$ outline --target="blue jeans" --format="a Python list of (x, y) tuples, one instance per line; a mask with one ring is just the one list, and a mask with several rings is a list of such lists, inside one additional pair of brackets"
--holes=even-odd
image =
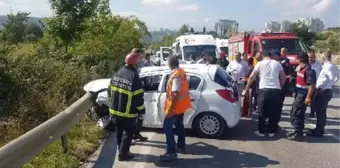
[(183, 121), (183, 114), (179, 115), (175, 115), (169, 118), (165, 118), (163, 123), (163, 127), (166, 138), (167, 148), (167, 153), (176, 153), (176, 146), (173, 129), (173, 125), (175, 125), (176, 130), (178, 137), (177, 148), (184, 149), (185, 147), (185, 133)]

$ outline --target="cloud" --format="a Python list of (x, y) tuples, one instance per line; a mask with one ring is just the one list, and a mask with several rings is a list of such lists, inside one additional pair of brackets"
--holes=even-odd
[(285, 16), (289, 16), (306, 15), (318, 16), (323, 14), (327, 12), (329, 8), (333, 5), (335, 0), (264, 0), (264, 3), (268, 5), (272, 5), (278, 7), (282, 10)]
[(176, 9), (183, 11), (197, 11), (201, 8), (196, 4), (192, 4), (190, 5), (186, 5), (180, 6)]
[(322, 1), (314, 5), (313, 7), (316, 11), (320, 13), (323, 12), (327, 11), (332, 5), (334, 2), (334, 0), (322, 0)]
[(209, 18), (205, 18), (204, 21), (206, 23), (211, 21), (211, 19)]
[(173, 4), (177, 2), (179, 0), (142, 0), (142, 4), (146, 6), (160, 6)]
[(142, 0), (142, 3), (144, 6), (157, 8), (166, 6), (166, 8), (163, 8), (160, 10), (165, 11), (197, 11), (200, 9), (199, 5), (195, 4), (188, 4), (187, 5), (186, 0)]

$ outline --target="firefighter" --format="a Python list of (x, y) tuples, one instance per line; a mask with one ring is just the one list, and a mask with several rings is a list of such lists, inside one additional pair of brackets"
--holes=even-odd
[[(160, 160), (172, 160), (177, 159), (177, 152), (185, 152), (185, 132), (183, 122), (184, 114), (188, 109), (192, 107), (189, 92), (189, 88), (186, 76), (186, 72), (183, 69), (179, 68), (179, 62), (177, 58), (173, 56), (168, 59), (168, 65), (172, 72), (170, 76), (167, 84), (166, 95), (166, 99), (164, 104), (164, 108), (165, 118), (163, 123), (163, 127), (166, 138), (167, 149), (165, 154), (160, 156)], [(175, 124), (176, 131), (178, 136), (177, 149), (176, 147), (176, 143), (174, 138), (173, 127)]]
[(293, 132), (288, 133), (288, 139), (292, 140), (301, 141), (303, 138), (303, 134), (305, 114), (306, 109), (308, 104), (310, 104), (312, 100), (316, 82), (316, 76), (315, 72), (311, 67), (309, 64), (308, 56), (306, 52), (301, 52), (298, 57), (300, 70), (297, 72), (296, 83), (296, 92), (294, 97), (295, 97), (292, 107), (291, 112), (291, 123), (294, 128)]
[[(140, 61), (140, 55), (133, 53), (131, 53), (126, 56), (125, 61), (126, 65), (115, 73), (111, 79), (109, 87), (110, 113), (116, 124), (117, 128), (117, 144), (119, 151), (118, 160), (123, 161), (132, 159), (134, 156), (130, 152), (130, 148), (132, 141), (134, 135), (136, 131), (136, 125), (137, 113), (141, 119), (145, 116), (144, 98), (144, 94), (143, 90), (142, 83), (137, 72), (137, 68), (136, 68)], [(123, 135), (124, 131), (127, 134)]]
[[(143, 117), (138, 116), (136, 122), (136, 131), (133, 138), (135, 140), (146, 141), (149, 139), (146, 137), (142, 136), (140, 132), (141, 132), (143, 121)], [(133, 53), (141, 56), (143, 52), (142, 50), (138, 48), (133, 48), (135, 49), (132, 49), (131, 53)], [(143, 66), (143, 62), (139, 62), (137, 66), (137, 68), (141, 68), (145, 66), (144, 64)], [(151, 61), (150, 59), (150, 55), (148, 54), (146, 54), (146, 62), (147, 60)], [(132, 145), (134, 145), (133, 143)]]

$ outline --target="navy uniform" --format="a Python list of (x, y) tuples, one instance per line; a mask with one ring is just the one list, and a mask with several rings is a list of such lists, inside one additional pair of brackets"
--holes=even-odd
[[(126, 65), (115, 73), (111, 79), (109, 87), (109, 94), (108, 92), (110, 103), (110, 113), (112, 117), (115, 121), (117, 129), (117, 142), (119, 150), (118, 158), (120, 161), (132, 159), (134, 157), (129, 152), (133, 137), (136, 131), (136, 120), (138, 114), (142, 119), (145, 113), (144, 100), (144, 95), (143, 86), (138, 74), (135, 66), (137, 61), (128, 59), (137, 59), (139, 56), (133, 54), (127, 55), (127, 63), (134, 62), (133, 64)], [(126, 133), (123, 138), (124, 131)]]
[(281, 89), (282, 93), (280, 108), (281, 109), (280, 113), (280, 117), (281, 119), (281, 115), (284, 102), (286, 94), (288, 93), (289, 84), (289, 80), (291, 73), (291, 67), (289, 63), (289, 59), (286, 57), (282, 58), (281, 56), (281, 59), (279, 61), (281, 65), (282, 66), (287, 79), (286, 80), (284, 85), (283, 85)]
[(294, 132), (288, 134), (288, 139), (295, 140), (300, 140), (303, 136), (304, 123), (305, 117), (305, 113), (307, 106), (307, 104), (305, 104), (305, 100), (307, 96), (309, 87), (310, 85), (315, 86), (316, 82), (316, 76), (315, 72), (311, 67), (309, 64), (306, 64), (304, 68), (300, 68), (297, 73), (296, 82), (296, 89), (295, 98), (292, 106), (291, 113), (291, 123), (294, 129)]

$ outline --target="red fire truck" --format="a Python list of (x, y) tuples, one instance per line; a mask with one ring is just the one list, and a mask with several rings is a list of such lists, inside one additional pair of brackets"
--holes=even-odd
[(287, 48), (287, 57), (290, 61), (291, 66), (297, 67), (298, 62), (296, 58), (299, 52), (303, 51), (307, 53), (307, 48), (304, 44), (295, 34), (291, 33), (259, 33), (247, 32), (243, 32), (229, 38), (229, 50), (228, 55), (231, 56), (228, 60), (233, 60), (236, 52), (245, 53), (249, 58), (255, 56), (257, 52), (261, 51), (264, 55), (268, 55), (269, 52), (274, 49), (275, 50), (280, 51), (280, 49), (284, 47)]
[[(293, 93), (295, 89), (295, 77), (296, 79), (295, 69), (298, 65), (297, 54), (302, 51), (307, 52), (307, 48), (303, 42), (293, 33), (259, 33), (247, 32), (243, 32), (233, 36), (228, 39), (229, 43), (228, 45), (229, 49), (228, 55), (229, 60), (233, 60), (236, 52), (244, 53), (249, 58), (255, 56), (257, 52), (262, 52), (264, 56), (268, 54), (271, 50), (275, 50), (280, 51), (283, 47), (287, 48), (287, 57), (290, 61), (290, 65), (292, 66), (292, 70), (290, 70), (294, 73), (290, 76), (289, 89), (290, 93)], [(245, 108), (246, 112), (243, 113), (245, 114), (249, 112), (248, 108)], [(256, 64), (255, 60), (253, 64)]]

